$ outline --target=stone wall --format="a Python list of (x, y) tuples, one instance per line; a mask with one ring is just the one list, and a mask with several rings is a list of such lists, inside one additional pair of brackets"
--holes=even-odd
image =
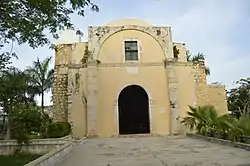
[[(55, 64), (54, 69), (55, 71), (54, 76), (53, 91), (52, 89), (53, 96), (52, 101), (53, 99), (53, 117), (55, 121), (67, 121), (69, 118), (71, 123), (73, 121), (72, 120), (69, 109), (72, 105), (72, 99), (74, 92), (74, 88), (78, 88), (75, 86), (71, 75), (72, 71), (78, 71), (80, 67), (81, 68), (86, 68), (86, 65), (83, 59), (86, 55), (86, 50), (88, 46), (88, 42), (80, 42), (82, 43), (63, 44), (59, 45), (56, 47), (55, 58)], [(85, 81), (85, 78), (80, 79)], [(78, 83), (82, 85), (82, 82)], [(75, 93), (79, 93), (81, 92), (77, 92)]]
[(208, 85), (207, 82), (205, 71), (205, 65), (203, 61), (199, 61), (201, 62), (194, 63), (193, 69), (195, 80), (195, 85), (197, 101), (196, 104), (198, 106), (211, 105), (215, 107), (217, 111), (221, 114), (224, 114), (228, 112), (226, 97), (226, 93), (225, 86), (221, 85)]
[[(21, 148), (21, 152), (28, 152), (34, 154), (44, 154), (52, 150), (53, 149), (58, 148), (66, 143), (71, 142), (71, 136), (67, 136), (62, 138), (46, 139), (34, 139), (30, 141), (29, 145), (23, 145)], [(0, 155), (9, 155), (14, 153), (16, 149), (20, 148), (20, 146), (18, 145), (16, 140), (4, 140), (0, 141)]]
[(194, 79), (195, 83), (196, 98), (196, 102), (195, 104), (199, 106), (205, 105), (209, 104), (209, 102), (207, 90), (206, 85), (207, 87), (207, 81), (205, 71), (205, 65), (204, 61), (199, 61), (201, 62), (195, 62), (193, 66)]
[(61, 45), (56, 46), (55, 58), (54, 75), (54, 80), (52, 92), (53, 96), (52, 98), (53, 102), (53, 117), (55, 121), (67, 121), (68, 117), (68, 64), (70, 63), (72, 50), (72, 44), (65, 44)]
[(207, 89), (209, 101), (209, 104), (214, 106), (216, 110), (217, 109), (219, 113), (220, 114), (227, 114), (228, 112), (227, 102), (226, 97), (226, 92), (225, 87), (224, 85), (210, 84), (208, 86), (207, 84)]
[(71, 151), (73, 147), (73, 143), (69, 142), (71, 143), (67, 143), (58, 148), (54, 149), (48, 153), (44, 155), (33, 161), (32, 161), (25, 165), (23, 166), (48, 166), (59, 165), (68, 155)]

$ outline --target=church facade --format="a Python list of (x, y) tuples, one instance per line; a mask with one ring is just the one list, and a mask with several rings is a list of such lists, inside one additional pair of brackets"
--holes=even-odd
[[(227, 113), (227, 108), (225, 87), (221, 85), (208, 85), (206, 80), (205, 67), (204, 61), (188, 62), (186, 54), (186, 48), (184, 43), (176, 43), (172, 41), (172, 36), (171, 27), (157, 27), (139, 20), (129, 19), (114, 21), (103, 26), (89, 26), (88, 31), (88, 42), (81, 42), (69, 44), (61, 44), (56, 46), (55, 59), (55, 76), (53, 90), (53, 116), (56, 121), (69, 121), (72, 125), (74, 138), (81, 138), (85, 136), (92, 137), (109, 137), (118, 136), (124, 134), (141, 134), (146, 133), (150, 134), (163, 135), (176, 134), (186, 132), (182, 125), (181, 127), (180, 121), (186, 114), (189, 105), (193, 106), (212, 105), (217, 109), (220, 114)], [(174, 47), (178, 52), (178, 56), (174, 55)]]

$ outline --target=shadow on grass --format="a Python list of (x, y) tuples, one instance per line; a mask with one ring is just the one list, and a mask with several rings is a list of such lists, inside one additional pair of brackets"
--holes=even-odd
[(31, 161), (36, 159), (41, 156), (41, 155), (25, 153), (19, 153), (14, 155), (8, 156), (0, 156), (0, 165), (3, 166), (22, 166), (30, 162)]

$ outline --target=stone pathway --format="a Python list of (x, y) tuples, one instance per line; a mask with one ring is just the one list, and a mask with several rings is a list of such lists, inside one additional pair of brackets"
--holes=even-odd
[(230, 147), (193, 138), (186, 137), (150, 137), (128, 138), (122, 138), (92, 139), (84, 141), (84, 143), (80, 145), (76, 145), (73, 149), (71, 153), (60, 166), (250, 166), (250, 152), (237, 148)]

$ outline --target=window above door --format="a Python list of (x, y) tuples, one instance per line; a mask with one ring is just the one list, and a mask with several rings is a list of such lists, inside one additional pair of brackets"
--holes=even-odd
[(139, 59), (139, 57), (138, 52), (139, 54), (138, 47), (138, 41), (130, 40), (132, 41), (127, 40), (129, 41), (124, 41), (124, 45), (125, 49), (124, 47), (125, 53), (125, 61), (138, 61)]

